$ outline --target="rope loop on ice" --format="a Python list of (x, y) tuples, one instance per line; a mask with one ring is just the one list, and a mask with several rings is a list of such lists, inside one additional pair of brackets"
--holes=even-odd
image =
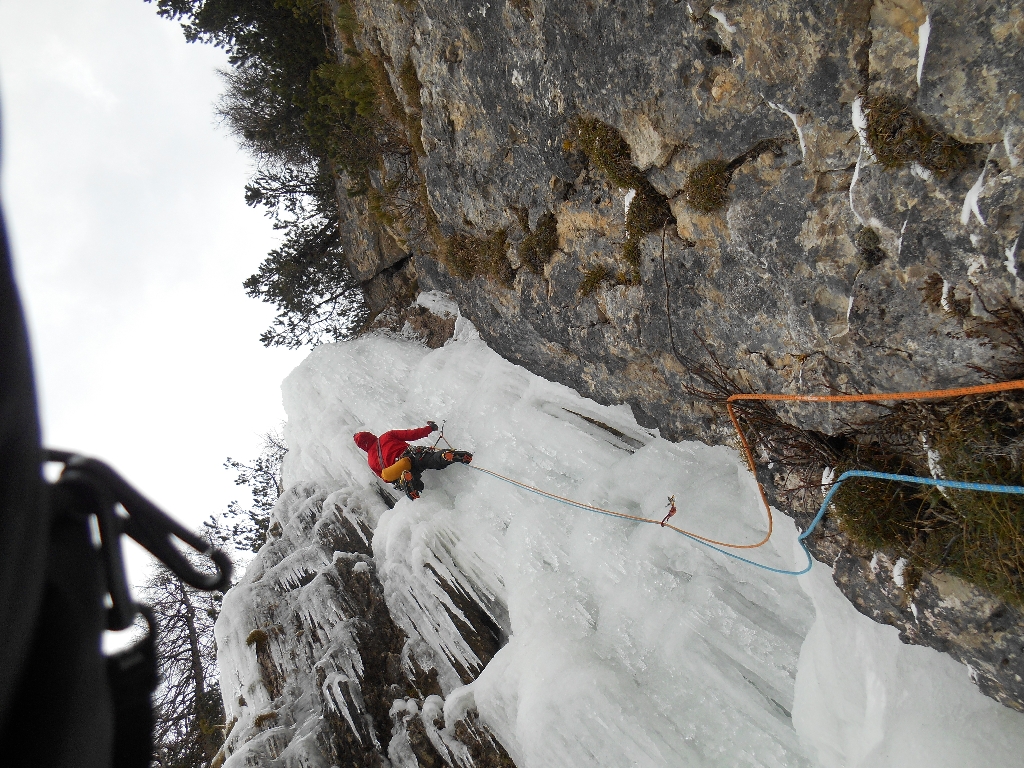
[[(704, 546), (729, 557), (770, 572), (794, 576), (805, 574), (812, 568), (813, 559), (805, 543), (823, 518), (842, 483), (852, 478), (860, 477), (963, 490), (1024, 495), (1024, 487), (928, 478), (863, 470), (850, 470), (843, 473), (831, 486), (810, 526), (797, 539), (807, 559), (807, 565), (801, 570), (779, 569), (750, 560), (727, 550), (732, 549), (753, 549), (764, 545), (771, 537), (773, 530), (772, 512), (763, 487), (758, 477), (751, 447), (740, 426), (733, 404), (743, 400), (811, 402), (870, 402), (937, 399), (1024, 389), (1024, 379), (1000, 383), (936, 390), (858, 395), (797, 395), (742, 393), (732, 395), (726, 401), (726, 408), (742, 444), (748, 466), (755, 479), (767, 517), (767, 532), (763, 539), (754, 544), (735, 544), (714, 540), (672, 525), (667, 521), (677, 512), (673, 497), (669, 497), (669, 513), (661, 520), (654, 519), (606, 509), (560, 496), (479, 466), (470, 464), (470, 468), (554, 501), (587, 511), (642, 523), (655, 524), (672, 530)], [(443, 438), (443, 426), (437, 441)]]
[[(717, 546), (717, 542), (673, 525), (664, 520), (652, 519), (590, 505), (551, 493), (482, 467), (470, 464), (469, 468), (484, 473), (538, 495), (577, 508), (605, 515), (668, 528), (702, 545), (742, 562), (773, 572), (790, 575), (799, 575), (811, 570), (811, 557), (805, 546), (803, 547), (808, 559), (808, 565), (801, 571), (789, 571), (770, 567), (742, 557)], [(739, 545), (721, 544), (725, 547), (748, 548), (752, 545)]]
[(551, 493), (485, 468), (469, 464), (471, 469), (484, 473), (528, 491), (557, 502), (588, 511), (643, 523), (654, 524), (668, 528), (726, 556), (767, 571), (784, 575), (798, 576), (807, 573), (812, 567), (813, 559), (804, 541), (811, 535), (826, 513), (831, 501), (843, 482), (851, 478), (860, 477), (879, 479), (957, 489), (1024, 495), (1024, 486), (1010, 486), (937, 479), (860, 470), (851, 470), (843, 473), (830, 488), (810, 526), (798, 537), (798, 541), (807, 559), (807, 564), (802, 570), (791, 570), (775, 568), (748, 559), (714, 545), (711, 540), (667, 523), (667, 518), (661, 521), (606, 509), (574, 500)]

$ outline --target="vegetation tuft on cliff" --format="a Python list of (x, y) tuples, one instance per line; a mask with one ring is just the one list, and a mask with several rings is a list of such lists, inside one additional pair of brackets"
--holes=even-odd
[(573, 138), (567, 142), (567, 148), (578, 147), (587, 157), (591, 164), (606, 175), (610, 181), (622, 190), (635, 190), (635, 194), (626, 216), (626, 239), (623, 245), (622, 257), (628, 266), (626, 282), (630, 284), (640, 284), (640, 261), (639, 242), (645, 235), (658, 230), (667, 222), (674, 220), (666, 196), (657, 191), (643, 173), (633, 165), (629, 146), (616, 129), (594, 118), (580, 117), (575, 122), (573, 129)]

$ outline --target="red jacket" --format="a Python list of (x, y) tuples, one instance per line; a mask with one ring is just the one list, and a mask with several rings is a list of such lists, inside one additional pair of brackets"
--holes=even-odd
[[(370, 432), (359, 432), (354, 435), (354, 441), (363, 450), (367, 452), (368, 465), (380, 477), (383, 469), (394, 464), (409, 446), (407, 441), (414, 441), (430, 435), (432, 431), (430, 425), (421, 428), (409, 430), (393, 430), (383, 433), (379, 438)], [(379, 459), (383, 457), (383, 467)]]

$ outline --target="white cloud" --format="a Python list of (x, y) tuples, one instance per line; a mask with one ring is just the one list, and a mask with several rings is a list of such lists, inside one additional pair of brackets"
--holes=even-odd
[(193, 526), (241, 493), (221, 464), (227, 455), (249, 459), (259, 450), (258, 435), (283, 419), (279, 383), (304, 354), (263, 348), (257, 338), (273, 317), (272, 308), (246, 297), (241, 285), (276, 241), (267, 219), (243, 203), (249, 162), (215, 121), (212, 108), (222, 86), (215, 70), (226, 65), (223, 52), (204, 46), (186, 44), (177, 25), (157, 17), (153, 5), (131, 0), (0, 2), (0, 96), (3, 108), (3, 200), (21, 293), (28, 314), (46, 444), (82, 451), (107, 461), (169, 512)]

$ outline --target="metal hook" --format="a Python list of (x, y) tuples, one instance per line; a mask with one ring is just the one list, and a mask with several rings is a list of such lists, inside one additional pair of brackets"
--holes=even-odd
[[(88, 512), (97, 515), (108, 590), (113, 604), (108, 616), (108, 628), (116, 630), (130, 627), (138, 610), (131, 598), (126, 580), (120, 544), (120, 534), (126, 534), (142, 545), (184, 582), (197, 589), (226, 591), (230, 585), (232, 563), (227, 554), (216, 548), (160, 510), (106, 464), (98, 460), (63, 451), (47, 449), (45, 453), (47, 461), (60, 462), (66, 466), (56, 484), (78, 490)], [(175, 538), (211, 560), (216, 568), (216, 573), (208, 574), (197, 571), (174, 543)], [(129, 515), (124, 517), (115, 510), (119, 503)]]

